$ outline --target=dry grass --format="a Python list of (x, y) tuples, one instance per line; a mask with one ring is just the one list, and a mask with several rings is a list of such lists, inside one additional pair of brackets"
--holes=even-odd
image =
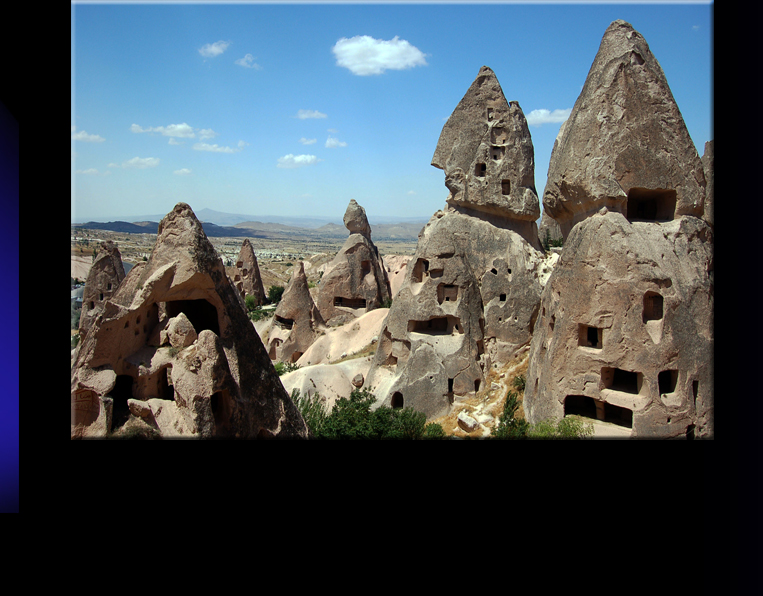
[[(489, 372), (483, 387), (476, 394), (457, 399), (450, 413), (445, 416), (429, 421), (440, 425), (446, 435), (462, 438), (481, 438), (487, 435), (497, 424), (505, 402), (508, 390), (515, 391), (518, 395), (520, 406), (517, 412), (516, 418), (524, 419), (524, 411), (522, 405), (523, 393), (516, 390), (513, 384), (516, 377), (522, 375), (526, 376), (529, 363), (529, 350), (526, 350), (508, 362), (493, 368)], [(471, 416), (482, 415), (488, 415), (492, 417), (492, 421), (487, 421), (484, 425), (488, 432), (481, 429), (468, 433), (459, 427), (457, 417), (462, 411)], [(492, 388), (494, 383), (500, 386), (497, 390)]]

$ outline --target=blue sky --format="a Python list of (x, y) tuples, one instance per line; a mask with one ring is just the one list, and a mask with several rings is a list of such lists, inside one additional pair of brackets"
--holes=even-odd
[(430, 164), (441, 129), (483, 65), (493, 68), (508, 101), (517, 100), (529, 121), (535, 152), (535, 185), (541, 198), (552, 148), (562, 120), (577, 100), (607, 25), (618, 18), (628, 21), (643, 35), (661, 65), (700, 156), (712, 137), (712, 8), (711, 4), (507, 3), (392, 4), (130, 3), (72, 3), (72, 221), (166, 213), (181, 200), (197, 211), (205, 208), (242, 214), (335, 217), (338, 224), (351, 198), (364, 206), (372, 223), (374, 216), (428, 217), (445, 205), (444, 173)]

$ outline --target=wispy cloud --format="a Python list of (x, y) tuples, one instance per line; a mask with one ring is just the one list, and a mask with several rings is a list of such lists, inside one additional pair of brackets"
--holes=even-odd
[(90, 134), (83, 130), (75, 133), (75, 127), (73, 126), (71, 127), (72, 137), (71, 135), (72, 140), (88, 142), (103, 142), (106, 140), (104, 138), (98, 135)]
[(528, 125), (537, 126), (548, 123), (561, 123), (567, 120), (571, 112), (571, 108), (565, 109), (558, 109), (551, 111), (544, 109), (540, 109), (532, 110), (526, 117)]
[(329, 136), (325, 144), (325, 148), (330, 148), (343, 147), (347, 146), (347, 143), (339, 140), (333, 137)]
[(158, 166), (161, 159), (152, 157), (146, 158), (135, 157), (131, 159), (123, 162), (121, 165), (122, 168), (136, 168), (141, 169), (152, 168)]
[(317, 139), (308, 139), (304, 137), (303, 137), (299, 139), (299, 142), (304, 145), (309, 145), (313, 144), (317, 142)]
[(322, 160), (313, 155), (297, 155), (289, 154), (278, 159), (277, 168), (293, 169), (316, 164)]
[(222, 54), (229, 47), (230, 43), (222, 40), (214, 43), (204, 45), (198, 50), (201, 55), (209, 58), (216, 57)]
[(211, 129), (202, 129), (200, 130), (199, 131), (199, 138), (203, 140), (213, 138), (219, 134), (220, 133), (218, 133)]
[(308, 110), (300, 109), (298, 112), (296, 117), (300, 119), (314, 119), (327, 118), (327, 114), (325, 114), (315, 110)]
[(235, 61), (235, 64), (239, 65), (246, 68), (252, 68), (256, 70), (261, 70), (262, 68), (260, 65), (254, 62), (256, 58), (251, 54), (247, 54), (243, 57)]
[(183, 168), (174, 171), (173, 174), (178, 175), (190, 175), (193, 171), (187, 168)]
[(240, 150), (229, 147), (221, 147), (216, 144), (212, 144), (204, 143), (199, 142), (194, 144), (192, 148), (199, 151), (219, 152), (224, 153), (234, 153)]
[(171, 124), (165, 127), (164, 126), (144, 128), (136, 124), (132, 124), (130, 128), (131, 132), (138, 133), (156, 132), (165, 136), (183, 138), (193, 138), (195, 135), (193, 128), (186, 123), (180, 124)]
[(91, 169), (81, 170), (76, 170), (75, 172), (76, 174), (93, 175), (98, 175), (98, 170), (94, 168), (89, 168)]
[(369, 36), (356, 36), (349, 39), (343, 37), (333, 46), (332, 51), (336, 58), (337, 65), (349, 69), (352, 73), (360, 76), (381, 74), (388, 70), (398, 70), (427, 65), (425, 54), (405, 40), (400, 40), (398, 36), (388, 41), (373, 38)]

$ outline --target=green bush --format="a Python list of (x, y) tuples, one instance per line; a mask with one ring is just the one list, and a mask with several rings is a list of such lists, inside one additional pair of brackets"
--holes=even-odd
[(258, 308), (255, 295), (246, 295), (244, 300), (247, 312), (251, 312)]
[(530, 438), (549, 439), (588, 439), (593, 438), (594, 433), (592, 424), (574, 417), (567, 417), (555, 422), (550, 420), (541, 421), (530, 428), (528, 435)]
[(295, 363), (277, 361), (274, 363), (274, 367), (279, 376), (283, 376), (285, 374), (299, 369), (301, 367)]
[(293, 388), (291, 395), (292, 399), (302, 415), (311, 433), (315, 436), (320, 436), (323, 431), (323, 427), (328, 414), (325, 404), (325, 400), (317, 392), (312, 398), (308, 396), (301, 396), (298, 388)]
[(519, 405), (517, 392), (509, 391), (498, 423), (491, 432), (491, 437), (499, 439), (517, 439), (526, 438), (530, 425), (526, 421), (514, 418)]
[(271, 303), (276, 303), (280, 302), (282, 296), (285, 289), (283, 286), (274, 286), (269, 286), (268, 293), (268, 298)]
[[(339, 398), (331, 412), (326, 418), (319, 433), (315, 433), (317, 437), (329, 439), (417, 439), (438, 437), (437, 426), (443, 436), (442, 428), (437, 425), (426, 425), (426, 415), (409, 407), (400, 409), (381, 406), (372, 412), (371, 409), (376, 401), (375, 395), (367, 389), (354, 389), (349, 398)], [(433, 427), (427, 431), (427, 426)]]
[(441, 425), (436, 423), (430, 423), (425, 426), (424, 430), (423, 439), (445, 439), (446, 435)]
[(526, 385), (526, 379), (524, 375), (517, 375), (512, 382), (513, 386), (520, 392), (524, 392)]

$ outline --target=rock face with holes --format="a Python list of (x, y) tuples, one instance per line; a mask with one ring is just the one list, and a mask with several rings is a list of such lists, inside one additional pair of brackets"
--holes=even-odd
[(79, 325), (79, 333), (82, 340), (95, 321), (98, 315), (102, 313), (104, 302), (114, 294), (125, 277), (125, 273), (120, 253), (116, 245), (111, 240), (101, 243), (96, 257), (86, 279), (83, 295), (82, 310)]
[(254, 296), (255, 306), (260, 306), (266, 303), (266, 295), (260, 275), (257, 259), (249, 239), (244, 239), (235, 267), (237, 271), (234, 275), (233, 282), (243, 298), (247, 296)]
[[(447, 414), (457, 400), (474, 394), (484, 386), (488, 369), (496, 362), (508, 360), (520, 347), (529, 345), (542, 290), (537, 271), (543, 258), (537, 235), (538, 200), (534, 192), (533, 149), (524, 116), (516, 102), (507, 103), (493, 72), (484, 66), (443, 129), (431, 164), (444, 169), (449, 193), (447, 209), (436, 213), (420, 233), (417, 249), (407, 268), (406, 277), (383, 326), (372, 367), (366, 379), (381, 406), (412, 407), (432, 418)], [(485, 169), (475, 166), (484, 162)]]
[(318, 336), (320, 329), (324, 324), (320, 314), (310, 294), (304, 268), (304, 263), (300, 261), (294, 270), (274, 314), (268, 335), (268, 353), (271, 359), (286, 362), (296, 362), (313, 343)]
[(713, 307), (711, 227), (701, 219), (687, 215), (666, 223), (629, 222), (623, 214), (601, 210), (605, 213), (594, 215), (574, 227), (542, 294), (541, 311), (533, 334), (524, 400), (525, 415), (531, 423), (575, 413), (631, 428), (631, 437), (673, 437), (704, 438), (713, 436)]
[(344, 224), (351, 233), (336, 256), (326, 269), (318, 286), (317, 305), (323, 319), (329, 326), (342, 325), (376, 308), (384, 306), (391, 298), (390, 285), (387, 274), (377, 248), (371, 240), (371, 229), (364, 210), (354, 199), (349, 202), (344, 218)]
[(96, 437), (112, 433), (118, 437), (125, 426), (143, 425), (146, 429), (165, 437), (211, 438), (308, 437), (308, 430), (301, 415), (286, 392), (242, 306), (240, 294), (227, 277), (223, 265), (190, 207), (180, 202), (159, 224), (157, 239), (148, 262), (138, 264), (131, 270), (110, 300), (105, 300), (103, 312), (77, 349), (71, 373), (72, 435)]
[[(580, 97), (559, 134), (551, 158), (543, 206), (556, 219), (565, 238), (564, 249), (544, 289), (540, 314), (533, 337), (523, 406), (530, 423), (575, 413), (630, 428), (632, 437), (705, 438), (713, 437), (713, 229), (703, 217), (706, 192), (705, 172), (660, 67), (642, 36), (624, 21), (614, 21), (606, 31)], [(712, 171), (712, 144), (706, 162)]]
[(544, 211), (558, 222), (564, 239), (568, 236), (573, 226), (605, 206), (611, 211), (621, 212), (630, 220), (668, 221), (683, 215), (702, 216), (706, 185), (702, 163), (671, 92), (663, 71), (644, 38), (626, 21), (616, 20), (607, 28), (582, 90), (569, 117), (561, 127), (553, 148), (543, 200)]

